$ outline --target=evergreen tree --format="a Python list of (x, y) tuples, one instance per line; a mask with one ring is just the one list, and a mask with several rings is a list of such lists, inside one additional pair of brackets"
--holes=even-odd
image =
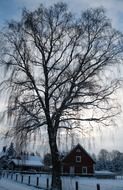
[(123, 172), (123, 153), (121, 153), (121, 152), (117, 150), (113, 150), (112, 152), (108, 152), (107, 150), (104, 149), (100, 150), (100, 151), (97, 158), (95, 169), (98, 170), (107, 170), (118, 173), (121, 172), (119, 173)]
[(8, 158), (9, 157), (14, 157), (16, 153), (15, 148), (14, 150), (14, 145), (11, 141), (11, 143), (7, 151)]

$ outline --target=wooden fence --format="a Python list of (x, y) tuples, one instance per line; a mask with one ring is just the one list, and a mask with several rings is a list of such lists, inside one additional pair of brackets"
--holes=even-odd
[[(51, 178), (46, 177), (41, 181), (39, 176), (35, 176), (35, 178), (33, 174), (32, 176), (30, 175), (29, 175), (17, 173), (3, 172), (2, 175), (3, 178), (5, 178), (16, 181), (17, 182), (23, 183), (27, 185), (32, 186), (39, 188), (48, 189), (46, 190), (50, 189), (51, 183)], [(77, 181), (76, 180), (73, 188), (75, 190), (82, 190), (79, 186), (79, 182)], [(100, 185), (101, 184), (97, 184), (95, 188), (95, 190), (101, 190)], [(65, 190), (63, 189), (62, 188), (62, 180), (61, 182), (61, 186), (60, 190)]]

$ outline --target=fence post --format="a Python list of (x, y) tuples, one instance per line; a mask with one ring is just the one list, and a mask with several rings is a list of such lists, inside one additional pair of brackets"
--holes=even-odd
[(18, 174), (16, 174), (16, 182), (18, 178)]
[(100, 184), (97, 184), (97, 190), (100, 190)]
[(62, 190), (62, 180), (60, 180), (60, 190)]
[(75, 189), (78, 190), (78, 182), (76, 181), (75, 185)]
[(21, 177), (21, 183), (23, 183), (23, 174)]
[(11, 173), (11, 179), (13, 179), (13, 173)]
[(36, 184), (37, 188), (39, 185), (39, 177), (37, 177)]
[(47, 190), (49, 187), (49, 179), (47, 177)]
[(30, 185), (30, 175), (28, 178), (28, 185)]
[(8, 175), (9, 175), (7, 172), (7, 177), (8, 179)]

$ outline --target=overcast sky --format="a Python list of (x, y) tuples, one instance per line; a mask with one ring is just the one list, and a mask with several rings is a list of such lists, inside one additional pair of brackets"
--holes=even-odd
[[(62, 1), (67, 3), (70, 10), (74, 13), (80, 13), (81, 10), (84, 10), (91, 7), (98, 7), (102, 6), (106, 9), (107, 15), (111, 20), (114, 27), (119, 30), (123, 32), (123, 0), (65, 0), (67, 1)], [(59, 0), (0, 0), (0, 27), (2, 28), (4, 25), (6, 21), (13, 19), (19, 19), (21, 15), (22, 8), (25, 7), (29, 9), (33, 10), (38, 7), (40, 3), (42, 3), (46, 6), (52, 5), (53, 4), (57, 2), (59, 2)], [(123, 145), (122, 141), (123, 135), (123, 125), (122, 127), (123, 120), (121, 116), (118, 121), (118, 128), (103, 129), (103, 133), (101, 135), (98, 133), (94, 134), (95, 139), (92, 147), (92, 152), (96, 152), (95, 151), (100, 149), (101, 148), (105, 148), (109, 150), (116, 149), (118, 149), (123, 152)], [(122, 90), (123, 89), (119, 90), (118, 99), (121, 100), (121, 105), (123, 105), (123, 101), (122, 100), (123, 94)], [(84, 146), (88, 147), (86, 142)]]
[[(76, 13), (76, 12), (80, 12), (82, 10), (86, 9), (90, 7), (95, 7), (102, 6), (107, 10), (107, 14), (111, 19), (113, 23), (114, 26), (123, 31), (123, 24), (122, 20), (123, 16), (123, 0), (66, 0), (63, 2), (66, 2), (71, 10)], [(20, 17), (22, 8), (25, 7), (29, 9), (35, 9), (41, 3), (42, 3), (46, 6), (48, 6), (54, 3), (59, 2), (59, 0), (0, 0), (0, 24), (3, 24), (6, 20), (11, 19), (18, 18)]]

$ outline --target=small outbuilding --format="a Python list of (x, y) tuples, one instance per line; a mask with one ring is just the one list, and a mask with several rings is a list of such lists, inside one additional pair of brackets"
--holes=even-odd
[(95, 162), (86, 150), (79, 144), (78, 144), (62, 159), (61, 166), (61, 173), (64, 175), (72, 175), (89, 176), (93, 176), (94, 174), (94, 168)]
[(24, 170), (29, 171), (27, 170), (34, 171), (41, 171), (42, 167), (43, 167), (43, 163), (41, 162), (40, 157), (36, 156), (29, 156), (27, 157), (26, 157), (22, 159), (23, 158), (13, 159), (11, 160), (8, 165), (9, 165), (9, 168), (13, 170)]

